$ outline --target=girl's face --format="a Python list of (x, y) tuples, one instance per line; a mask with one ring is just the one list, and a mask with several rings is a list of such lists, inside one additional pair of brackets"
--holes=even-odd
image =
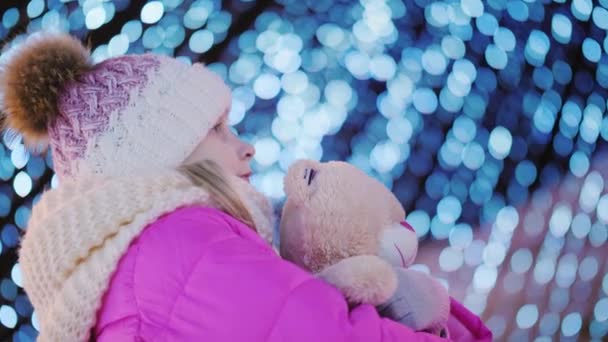
[(232, 130), (227, 121), (228, 114), (226, 111), (219, 119), (215, 125), (187, 159), (184, 163), (187, 164), (205, 160), (211, 160), (217, 163), (224, 169), (231, 174), (242, 178), (248, 181), (251, 174), (251, 169), (249, 164), (255, 152), (253, 146), (239, 139), (237, 135)]

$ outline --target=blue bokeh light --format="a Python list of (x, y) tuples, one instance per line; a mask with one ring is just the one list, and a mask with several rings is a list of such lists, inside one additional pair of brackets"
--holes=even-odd
[(556, 41), (563, 44), (567, 44), (570, 42), (572, 35), (572, 24), (570, 20), (567, 16), (558, 13), (553, 16), (551, 24), (551, 32), (553, 36)]
[(512, 145), (512, 136), (510, 132), (505, 128), (500, 126), (495, 127), (490, 134), (488, 145), (488, 149), (490, 153), (494, 158), (499, 159), (504, 159), (510, 152)]
[(435, 93), (431, 89), (427, 88), (422, 88), (414, 91), (413, 96), (413, 102), (416, 109), (420, 112), (424, 114), (428, 114), (432, 113), (437, 109), (438, 103), (437, 97)]
[(571, 3), (571, 11), (575, 18), (582, 21), (587, 21), (589, 18), (593, 9), (593, 4), (591, 0), (573, 0)]
[(150, 1), (144, 5), (141, 11), (141, 21), (145, 24), (153, 24), (159, 21), (162, 17), (164, 13), (164, 9), (162, 1)]
[(537, 30), (532, 30), (528, 38), (524, 51), (524, 55), (526, 59), (531, 65), (538, 66), (542, 66), (544, 63), (547, 54), (550, 48), (550, 43), (549, 39), (545, 33), (541, 31)]
[(602, 55), (602, 51), (601, 47), (599, 43), (593, 39), (588, 37), (584, 39), (582, 47), (583, 54), (587, 60), (595, 63), (599, 62)]

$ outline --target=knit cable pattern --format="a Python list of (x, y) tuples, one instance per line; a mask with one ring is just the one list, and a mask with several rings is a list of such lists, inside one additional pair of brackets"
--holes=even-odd
[(148, 75), (159, 68), (160, 61), (152, 55), (147, 55), (135, 56), (127, 55), (108, 60), (97, 65), (94, 70), (83, 75), (80, 80), (69, 85), (61, 95), (58, 104), (60, 115), (49, 130), (53, 152), (53, 156), (56, 160), (55, 166), (61, 174), (70, 175), (73, 171), (68, 168), (70, 160), (82, 158), (87, 147), (87, 142), (91, 142), (109, 128), (112, 113), (119, 119), (124, 108), (129, 102), (132, 93), (143, 88), (148, 80)]

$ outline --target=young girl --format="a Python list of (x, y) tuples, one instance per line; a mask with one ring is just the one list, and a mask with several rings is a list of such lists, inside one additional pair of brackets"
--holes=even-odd
[[(59, 186), (45, 193), (34, 207), (19, 255), (26, 291), (34, 307), (40, 330), (39, 341), (368, 341), (441, 341), (438, 337), (412, 331), (392, 321), (379, 318), (373, 306), (362, 305), (350, 311), (340, 292), (277, 256), (269, 244), (272, 224), (268, 202), (247, 183), (254, 149), (232, 133), (225, 120), (231, 102), (229, 89), (217, 76), (200, 64), (189, 66), (171, 58), (147, 54), (117, 57), (93, 65), (88, 52), (76, 39), (66, 35), (32, 36), (8, 57), (1, 76), (6, 126), (21, 132), (28, 144), (50, 143)], [(464, 329), (466, 337), (474, 336)]]

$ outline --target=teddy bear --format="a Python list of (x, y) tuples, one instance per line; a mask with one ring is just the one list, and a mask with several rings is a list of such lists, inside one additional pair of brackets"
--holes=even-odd
[[(445, 287), (432, 277), (420, 271), (409, 269), (417, 253), (418, 239), (414, 230), (405, 220), (405, 211), (395, 196), (381, 183), (351, 164), (335, 161), (322, 163), (312, 160), (299, 160), (290, 167), (284, 180), (286, 200), (281, 214), (279, 251), (282, 257), (311, 272), (340, 290), (351, 306), (363, 303), (375, 305), (381, 315), (392, 318), (418, 331), (424, 331), (443, 336), (447, 334), (446, 326), (449, 315), (449, 296)], [(399, 285), (400, 305), (392, 305), (391, 300)]]

